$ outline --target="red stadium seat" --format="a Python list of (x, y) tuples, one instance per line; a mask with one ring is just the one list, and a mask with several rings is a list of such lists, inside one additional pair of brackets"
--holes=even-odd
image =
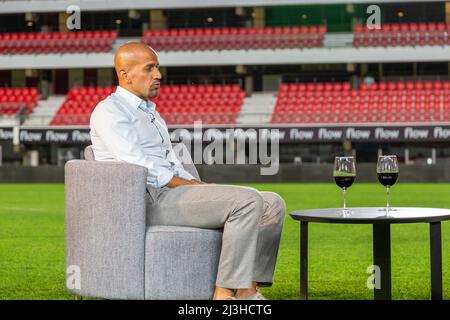
[[(303, 84), (307, 91), (299, 91), (297, 84), (283, 84), (278, 94), (275, 108), (272, 118), (272, 123), (355, 123), (378, 122), (415, 122), (450, 121), (450, 105), (450, 81), (398, 82), (389, 81), (369, 85), (362, 83), (359, 89), (351, 89), (349, 83), (337, 84), (319, 84), (311, 83)], [(300, 99), (297, 94), (301, 93)]]
[(432, 46), (450, 44), (449, 30), (448, 25), (442, 22), (432, 23), (402, 23), (384, 24), (382, 30), (367, 30), (365, 26), (358, 25), (354, 27), (354, 33), (353, 44), (355, 47), (366, 46), (382, 46), (386, 47), (391, 46), (423, 46), (428, 45)]
[(173, 29), (157, 31), (158, 30), (145, 30), (141, 41), (151, 45), (160, 51), (195, 50), (221, 50), (230, 49), (239, 50), (254, 49), (312, 47), (319, 47), (323, 46), (324, 33), (326, 32), (326, 26), (311, 26), (309, 27), (276, 27), (254, 28), (232, 28), (190, 29)]
[(68, 33), (58, 32), (36, 33), (18, 33), (4, 34), (0, 37), (4, 40), (0, 44), (0, 54), (38, 54), (55, 53), (78, 52), (91, 52), (110, 51), (113, 43), (117, 37), (117, 31), (89, 31), (85, 32), (79, 31), (73, 31)]
[(17, 114), (22, 109), (26, 116), (33, 110), (37, 103), (40, 97), (36, 88), (0, 88), (0, 115), (9, 115), (9, 116)]
[[(183, 85), (163, 86), (160, 93), (159, 97), (154, 100), (158, 107), (158, 110), (168, 124), (193, 124), (193, 120), (200, 120), (204, 123), (213, 124), (230, 124), (235, 122), (240, 110), (245, 94), (238, 85)], [(72, 125), (74, 124), (85, 125), (89, 124), (89, 116), (99, 101), (114, 91), (114, 88), (108, 87), (81, 87), (79, 88), (72, 88), (67, 95), (66, 99), (51, 122), (51, 125)]]

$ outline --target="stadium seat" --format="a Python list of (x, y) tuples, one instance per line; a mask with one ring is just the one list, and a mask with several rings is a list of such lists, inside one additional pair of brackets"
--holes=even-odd
[[(233, 85), (181, 85), (165, 86), (161, 87), (159, 97), (153, 100), (157, 105), (157, 110), (165, 120), (167, 124), (192, 125), (193, 121), (201, 120), (203, 124), (231, 124), (235, 123), (241, 108), (245, 94), (236, 83)], [(96, 105), (114, 91), (115, 87), (74, 87), (69, 92), (65, 100), (50, 123), (50, 125), (88, 125), (90, 116)]]
[(303, 48), (319, 47), (323, 46), (324, 35), (326, 32), (326, 27), (322, 25), (321, 26), (299, 27), (276, 27), (254, 28), (227, 28), (195, 29), (145, 30), (141, 41), (150, 45), (159, 51), (200, 50), (246, 50), (250, 49)]
[(59, 53), (94, 52), (110, 52), (113, 43), (117, 37), (117, 31), (72, 31), (67, 33), (59, 32), (35, 33), (6, 33), (0, 34), (0, 54), (36, 54)]
[(448, 36), (448, 25), (443, 22), (429, 23), (401, 23), (383, 24), (382, 29), (378, 30), (377, 29), (371, 30), (361, 25), (356, 25), (354, 28), (353, 46), (358, 47), (374, 47), (381, 46), (385, 47), (394, 46), (434, 46), (438, 45), (442, 46), (450, 43), (450, 40)]
[(0, 116), (2, 115), (13, 116), (20, 112), (21, 112), (26, 116), (30, 114), (36, 105), (40, 97), (36, 88), (0, 88)]
[(450, 109), (450, 82), (446, 81), (418, 81), (394, 82), (390, 81), (370, 84), (363, 83), (356, 89), (350, 89), (349, 83), (331, 83), (282, 84), (279, 91), (271, 123), (355, 123), (386, 122), (411, 122), (450, 121), (450, 115), (445, 111)]

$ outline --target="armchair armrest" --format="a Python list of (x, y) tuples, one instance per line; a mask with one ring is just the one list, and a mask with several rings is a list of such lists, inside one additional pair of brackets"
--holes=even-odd
[(146, 204), (145, 200), (147, 168), (123, 162), (107, 162), (72, 160), (65, 164), (65, 222), (66, 244), (66, 284), (69, 291), (77, 295), (99, 297), (114, 299), (144, 299), (144, 271), (146, 216)]

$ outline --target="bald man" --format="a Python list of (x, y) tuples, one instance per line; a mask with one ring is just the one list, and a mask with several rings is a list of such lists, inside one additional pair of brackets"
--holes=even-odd
[(277, 255), (285, 212), (285, 203), (277, 194), (269, 192), (259, 192), (253, 188), (234, 186), (207, 184), (195, 178), (185, 170), (174, 154), (166, 124), (159, 114), (154, 103), (147, 100), (158, 95), (162, 76), (159, 70), (158, 56), (152, 48), (141, 43), (126, 43), (117, 50), (114, 61), (119, 85), (114, 93), (98, 104), (91, 116), (90, 125), (90, 132), (95, 159), (99, 161), (123, 161), (143, 166), (148, 169), (147, 186), (147, 225), (172, 225), (216, 229), (223, 228), (222, 247), (213, 299), (245, 299), (252, 300), (265, 299), (259, 291), (259, 286), (267, 286), (272, 284)]

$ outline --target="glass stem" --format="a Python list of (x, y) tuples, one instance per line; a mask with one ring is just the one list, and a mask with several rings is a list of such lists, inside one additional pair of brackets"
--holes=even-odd
[(388, 212), (390, 208), (389, 200), (390, 190), (390, 186), (386, 186), (387, 194), (387, 204), (386, 206)]
[(343, 208), (345, 212), (346, 209), (346, 189), (344, 186), (343, 191), (344, 203)]

